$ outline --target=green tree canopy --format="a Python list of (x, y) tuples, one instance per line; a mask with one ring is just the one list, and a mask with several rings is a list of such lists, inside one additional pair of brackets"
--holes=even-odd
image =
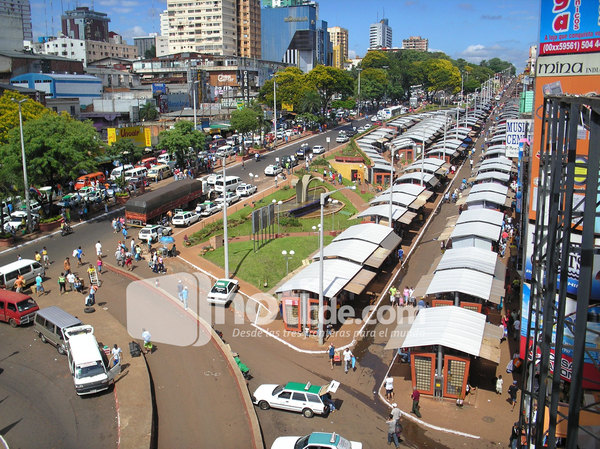
[(460, 91), (461, 81), (459, 69), (453, 65), (449, 60), (441, 59), (432, 59), (426, 62), (428, 78), (428, 90), (431, 92), (445, 91), (451, 93), (456, 93)]
[(19, 128), (19, 123), (18, 104), (12, 99), (19, 101), (25, 99), (29, 99), (21, 104), (22, 116), (23, 124), (29, 120), (37, 118), (50, 111), (42, 105), (15, 91), (5, 90), (3, 95), (0, 98), (0, 145), (8, 143), (8, 135), (9, 131), (15, 128)]
[(150, 120), (150, 121), (154, 120), (159, 116), (159, 112), (155, 105), (152, 101), (146, 101), (146, 103), (141, 107), (139, 111), (139, 115), (141, 120)]
[(234, 129), (239, 133), (245, 134), (256, 130), (260, 128), (259, 114), (253, 109), (245, 107), (239, 110), (235, 110), (231, 113), (230, 126)]
[[(101, 152), (102, 145), (98, 134), (91, 121), (81, 122), (73, 119), (67, 114), (58, 114), (49, 112), (34, 119), (29, 120), (23, 125), (24, 143), (27, 163), (28, 177), (30, 184), (40, 186), (53, 186), (60, 182), (77, 178), (83, 173), (90, 173), (96, 171), (97, 167), (95, 159)], [(6, 169), (22, 172), (21, 150), (19, 130), (18, 127), (9, 132), (8, 143), (0, 148), (0, 157)]]
[(173, 129), (162, 131), (159, 134), (159, 139), (158, 148), (165, 150), (171, 155), (175, 155), (177, 161), (180, 166), (184, 166), (185, 156), (192, 147), (195, 151), (204, 150), (205, 134), (195, 129), (193, 122), (187, 121), (180, 121), (175, 124)]
[(120, 160), (122, 164), (134, 164), (140, 161), (144, 154), (144, 149), (135, 145), (131, 139), (125, 139), (121, 138), (111, 146), (107, 146), (105, 150), (105, 154), (114, 160), (116, 159)]
[(330, 102), (334, 94), (338, 94), (345, 98), (353, 93), (354, 81), (348, 72), (339, 68), (320, 65), (318, 65), (306, 75), (307, 84), (311, 87), (317, 90), (321, 98), (321, 106), (324, 110), (328, 108)]

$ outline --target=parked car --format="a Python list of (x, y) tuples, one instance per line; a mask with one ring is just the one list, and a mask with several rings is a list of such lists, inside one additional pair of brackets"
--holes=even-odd
[(336, 143), (345, 143), (349, 141), (349, 138), (345, 135), (347, 134), (339, 134), (336, 139)]
[(172, 234), (172, 228), (170, 227), (159, 225), (147, 225), (139, 231), (138, 235), (138, 239), (148, 242), (153, 243), (158, 241), (161, 236), (166, 236)]
[(339, 382), (333, 380), (328, 384), (321, 386), (312, 385), (308, 383), (289, 382), (285, 385), (265, 384), (259, 386), (252, 396), (252, 400), (255, 405), (258, 405), (261, 410), (267, 410), (270, 408), (279, 408), (285, 410), (299, 412), (303, 414), (306, 418), (311, 418), (316, 414), (323, 415), (329, 413), (329, 406), (324, 403), (323, 396), (329, 392), (335, 393), (339, 386)]
[(68, 194), (63, 196), (61, 200), (56, 203), (60, 207), (68, 207), (72, 208), (76, 207), (80, 204), (81, 200), (81, 196), (77, 194), (73, 193), (74, 194)]
[(175, 214), (172, 219), (172, 224), (175, 226), (188, 226), (199, 221), (200, 217), (195, 211), (186, 211), (180, 212)]
[[(200, 214), (203, 217), (207, 217), (222, 210), (222, 205), (218, 203), (210, 201), (211, 202), (205, 202), (202, 206), (202, 210)], [(197, 212), (198, 208), (196, 208)]]
[(283, 170), (280, 166), (274, 165), (270, 165), (266, 167), (264, 171), (264, 174), (268, 176), (275, 176), (282, 172)]
[[(27, 218), (27, 212), (20, 210), (12, 213), (9, 217), (5, 217), (4, 221), (5, 225), (5, 231), (10, 232), (11, 228), (18, 230), (22, 229), (26, 227), (23, 223)], [(40, 218), (39, 214), (31, 212), (32, 225), (34, 229), (39, 222)]]
[(237, 187), (236, 192), (240, 197), (249, 196), (257, 192), (257, 187), (251, 184), (246, 184), (244, 183)]
[(82, 194), (81, 195), (83, 199), (83, 201), (87, 201), (93, 203), (99, 203), (105, 199), (107, 195), (106, 191), (105, 190), (93, 189), (89, 189), (91, 190), (86, 190), (86, 192)]
[(303, 437), (295, 436), (288, 436), (278, 437), (272, 444), (271, 449), (362, 449), (362, 443), (348, 440), (335, 433), (315, 432)]
[(322, 154), (325, 152), (325, 148), (323, 146), (319, 145), (315, 145), (314, 147), (313, 145), (312, 152), (314, 154)]
[(233, 204), (238, 201), (240, 200), (239, 194), (238, 196), (236, 192), (226, 192), (215, 199), (216, 203), (222, 203), (226, 201), (228, 205)]
[(229, 279), (218, 279), (207, 296), (207, 302), (213, 304), (218, 304), (226, 306), (234, 299), (235, 295), (239, 288), (239, 283), (237, 280)]

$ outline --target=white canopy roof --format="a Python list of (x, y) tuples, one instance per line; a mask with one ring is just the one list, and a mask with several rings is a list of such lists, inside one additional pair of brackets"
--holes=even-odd
[(501, 227), (489, 223), (479, 222), (473, 222), (469, 223), (462, 223), (456, 225), (451, 235), (451, 238), (456, 238), (472, 236), (480, 237), (494, 242), (499, 239), (501, 231)]
[(440, 182), (433, 174), (417, 171), (409, 173), (406, 173), (399, 177), (395, 182), (409, 182), (416, 181), (420, 182), (422, 178), (424, 184), (428, 184), (434, 187)]
[[(357, 239), (353, 239), (351, 240), (343, 240), (331, 243), (324, 248), (324, 258), (333, 258), (331, 257), (345, 259), (362, 264), (368, 259), (379, 246), (377, 244)], [(320, 259), (320, 251), (319, 251), (311, 258), (318, 260)]]
[(501, 184), (491, 182), (482, 183), (473, 185), (470, 191), (470, 194), (482, 192), (492, 192), (500, 194), (506, 196), (508, 193), (508, 187)]
[(507, 182), (511, 179), (509, 173), (500, 172), (496, 171), (490, 171), (488, 172), (483, 173), (479, 173), (476, 177), (476, 181), (478, 182), (490, 179), (499, 181), (503, 182)]
[(478, 209), (469, 209), (465, 210), (460, 214), (456, 224), (460, 224), (474, 222), (483, 222), (492, 224), (501, 227), (504, 219), (503, 213), (496, 210), (490, 209), (480, 208)]
[(365, 223), (352, 226), (348, 228), (335, 238), (334, 238), (333, 242), (351, 239), (359, 239), (379, 245), (394, 231), (389, 227), (372, 223)]
[[(407, 208), (392, 204), (392, 220), (399, 221), (403, 223), (410, 224), (416, 215), (414, 212), (410, 212)], [(372, 206), (356, 215), (358, 218), (372, 216), (377, 216), (384, 217), (389, 219), (390, 208), (389, 204), (382, 204), (380, 205)]]

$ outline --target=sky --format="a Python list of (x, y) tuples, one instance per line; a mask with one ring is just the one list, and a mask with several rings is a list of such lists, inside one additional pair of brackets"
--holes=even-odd
[[(393, 47), (401, 47), (403, 38), (418, 36), (429, 39), (429, 51), (441, 51), (454, 59), (463, 58), (469, 62), (476, 63), (496, 57), (513, 63), (519, 72), (523, 69), (528, 56), (529, 46), (536, 45), (539, 38), (540, 0), (474, 0), (470, 1), (432, 0), (320, 0), (319, 5), (319, 18), (328, 22), (329, 27), (340, 26), (349, 30), (349, 57), (364, 56), (369, 45), (369, 26), (386, 17), (393, 32)], [(61, 31), (61, 12), (80, 6), (87, 6), (96, 11), (106, 13), (111, 20), (109, 30), (118, 33), (126, 39), (128, 44), (133, 44), (133, 37), (145, 36), (152, 32), (160, 32), (159, 14), (166, 9), (166, 1), (150, 0), (31, 0), (33, 29), (34, 37), (57, 34)]]

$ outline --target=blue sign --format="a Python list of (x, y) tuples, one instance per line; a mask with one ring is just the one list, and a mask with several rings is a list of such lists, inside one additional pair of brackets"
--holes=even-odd
[(166, 88), (166, 84), (164, 83), (153, 83), (152, 86), (152, 90), (153, 94), (163, 94), (167, 93)]
[(600, 32), (599, 7), (598, 2), (579, 0), (541, 0), (541, 7), (540, 45), (539, 50), (540, 56), (558, 54), (600, 52)]

